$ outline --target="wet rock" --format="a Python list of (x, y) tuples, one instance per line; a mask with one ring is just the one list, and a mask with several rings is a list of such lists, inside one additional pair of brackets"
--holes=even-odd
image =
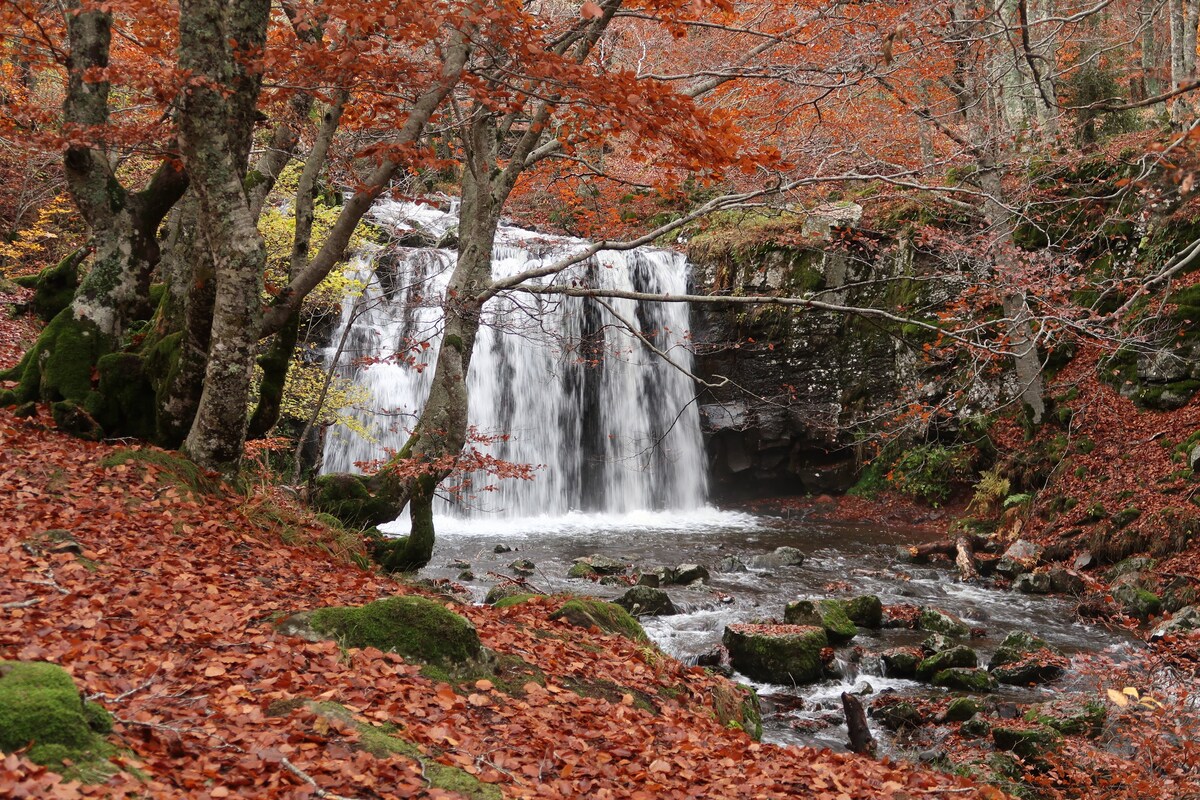
[(636, 585), (640, 586), (644, 586), (652, 588), (660, 588), (662, 581), (658, 574), (651, 572), (644, 572), (637, 575)]
[(530, 559), (518, 559), (508, 564), (508, 568), (519, 574), (525, 575), (529, 575), (536, 571), (536, 566)]
[(582, 579), (587, 579), (595, 577), (599, 577), (599, 573), (589, 565), (585, 563), (574, 563), (569, 569), (567, 573), (567, 578)]
[(1084, 592), (1086, 587), (1085, 581), (1078, 573), (1059, 567), (1050, 570), (1049, 575), (1052, 592), (1078, 596)]
[(973, 668), (978, 666), (978, 657), (976, 651), (966, 646), (961, 645), (941, 651), (921, 661), (916, 668), (916, 677), (921, 680), (929, 680), (938, 673), (953, 668)]
[(1150, 635), (1150, 641), (1156, 641), (1166, 636), (1179, 635), (1193, 630), (1200, 629), (1200, 609), (1196, 606), (1186, 606), (1176, 611), (1170, 620), (1159, 623), (1152, 631)]
[(510, 597), (529, 594), (529, 589), (515, 583), (509, 582), (505, 582), (494, 586), (489, 589), (484, 601), (488, 605), (494, 605), (501, 600)]
[(603, 575), (619, 574), (624, 572), (626, 568), (626, 563), (600, 554), (593, 555), (577, 558), (573, 560), (573, 564), (584, 564), (591, 568), (594, 572)]
[(781, 546), (771, 553), (756, 555), (750, 558), (748, 565), (754, 569), (770, 569), (791, 566), (801, 566), (805, 559), (804, 555), (796, 548), (788, 546)]
[(905, 728), (918, 728), (925, 722), (923, 716), (913, 704), (905, 701), (895, 702), (889, 697), (885, 703), (878, 702), (872, 705), (871, 717), (875, 719), (884, 727), (892, 731), (898, 731)]
[(787, 604), (783, 618), (787, 624), (816, 626), (823, 628), (831, 642), (845, 642), (853, 638), (857, 633), (857, 627), (848, 616), (846, 602), (834, 599), (825, 599), (817, 601), (802, 600)]
[(512, 548), (506, 545), (502, 544), (498, 544), (493, 548), (493, 552), (497, 554), (503, 554), (507, 553), (512, 552)]
[(724, 664), (726, 653), (720, 646), (713, 648), (698, 655), (695, 662), (697, 666), (706, 667), (720, 667)]
[(719, 573), (741, 573), (749, 571), (747, 567), (740, 557), (731, 555), (722, 559), (715, 568), (715, 571)]
[(722, 641), (729, 653), (733, 667), (753, 680), (786, 685), (808, 683), (820, 680), (824, 672), (821, 651), (828, 646), (828, 639), (822, 627), (787, 625), (732, 625), (725, 629)]
[(997, 564), (995, 571), (1007, 578), (1012, 579), (1034, 568), (1041, 557), (1043, 551), (1042, 547), (1031, 542), (1019, 539), (1008, 547)]
[(466, 569), (459, 572), (457, 576), (457, 580), (462, 581), (467, 581), (467, 582), (475, 580), (475, 574), (470, 569)]
[(965, 638), (970, 634), (970, 627), (956, 616), (932, 607), (923, 607), (920, 611), (918, 622), (919, 629), (954, 637)]
[(1025, 685), (1045, 683), (1056, 679), (1062, 675), (1068, 662), (1058, 649), (1051, 646), (1044, 640), (1024, 631), (1015, 631), (1006, 636), (989, 661), (988, 669), (999, 682), (1014, 685)]
[(1048, 726), (1065, 735), (1084, 735), (1095, 738), (1101, 732), (1107, 713), (1105, 707), (1100, 703), (1092, 701), (1082, 702), (1075, 700), (1042, 704), (1029, 709), (1023, 717), (1026, 721)]
[(1051, 590), (1051, 583), (1050, 574), (1043, 572), (1029, 572), (1018, 575), (1013, 584), (1013, 589), (1019, 592), (1027, 594), (1048, 594)]
[(883, 607), (879, 598), (874, 595), (865, 595), (852, 598), (844, 602), (846, 613), (850, 620), (859, 626), (874, 629), (881, 629), (883, 621)]
[(447, 567), (450, 568), (463, 570), (472, 568), (470, 562), (460, 559), (456, 559), (448, 562)]
[(995, 678), (985, 670), (968, 668), (951, 668), (940, 671), (933, 676), (931, 683), (935, 686), (951, 690), (978, 693), (994, 692), (999, 686)]
[(981, 715), (976, 715), (963, 723), (959, 728), (959, 733), (963, 738), (972, 739), (984, 738), (991, 734), (992, 727)]
[(927, 654), (934, 654), (957, 646), (957, 640), (951, 638), (943, 634), (935, 633), (925, 638), (920, 645), (921, 650)]
[(1149, 557), (1129, 557), (1110, 567), (1105, 574), (1108, 581), (1115, 582), (1120, 578), (1149, 570), (1155, 566), (1156, 560)]
[(957, 722), (963, 722), (968, 720), (975, 716), (981, 709), (980, 705), (974, 699), (967, 697), (959, 697), (951, 701), (943, 716), (944, 721)]
[(677, 609), (666, 592), (660, 589), (643, 586), (634, 586), (614, 602), (634, 616), (657, 616), (678, 614)]
[(612, 603), (590, 598), (575, 598), (565, 602), (557, 611), (550, 615), (551, 620), (562, 619), (572, 626), (583, 628), (597, 627), (603, 632), (617, 634), (640, 644), (649, 644), (650, 641), (641, 625), (622, 608)]
[(1024, 759), (1036, 759), (1061, 747), (1063, 743), (1062, 735), (1048, 726), (1039, 726), (1031, 728), (994, 727), (991, 734), (997, 750), (1011, 752)]
[(882, 652), (881, 658), (887, 677), (914, 678), (918, 664), (922, 661), (922, 654), (915, 648), (893, 648)]
[(1114, 586), (1111, 593), (1113, 598), (1119, 605), (1124, 613), (1135, 618), (1145, 621), (1152, 616), (1161, 612), (1161, 599), (1155, 594), (1130, 583)]
[(852, 693), (858, 696), (869, 696), (875, 693), (874, 687), (868, 682), (865, 681), (855, 687)]
[(684, 564), (679, 566), (674, 570), (671, 583), (678, 585), (686, 586), (703, 581), (708, 581), (710, 577), (708, 569), (703, 566), (695, 564)]

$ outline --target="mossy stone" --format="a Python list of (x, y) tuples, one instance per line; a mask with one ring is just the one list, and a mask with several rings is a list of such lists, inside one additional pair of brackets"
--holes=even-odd
[(914, 705), (906, 701), (873, 706), (871, 714), (877, 720), (886, 728), (893, 731), (898, 731), (904, 728), (916, 728), (924, 723), (924, 717)]
[(594, 576), (597, 577), (601, 574), (587, 563), (577, 562), (568, 570), (567, 577), (577, 579), (586, 579)]
[(1018, 756), (1028, 759), (1035, 759), (1062, 746), (1063, 738), (1059, 732), (1048, 726), (1041, 725), (1033, 728), (995, 727), (992, 731), (992, 738), (998, 750), (1011, 752)]
[(106, 759), (116, 751), (101, 737), (112, 730), (112, 718), (98, 705), (83, 701), (69, 673), (57, 665), (40, 662), (0, 661), (0, 750), (7, 753), (29, 746), (28, 758), (72, 778), (88, 782), (101, 781), (117, 771)]
[(885, 673), (888, 677), (907, 678), (915, 678), (917, 666), (923, 660), (919, 651), (915, 648), (893, 648), (881, 653), (881, 659), (885, 669)]
[(823, 676), (824, 670), (821, 651), (828, 646), (828, 638), (824, 629), (816, 626), (787, 625), (779, 626), (734, 625), (726, 628), (723, 637), (723, 643), (729, 652), (732, 666), (753, 680), (788, 685), (814, 682)]
[(650, 644), (649, 638), (640, 624), (624, 609), (617, 605), (600, 600), (587, 598), (574, 598), (565, 602), (559, 609), (549, 617), (553, 620), (562, 619), (574, 626), (584, 628), (596, 627), (605, 632), (619, 635), (638, 643)]
[(1065, 735), (1078, 735), (1097, 736), (1101, 731), (1107, 715), (1106, 709), (1102, 704), (1092, 701), (1081, 703), (1077, 702), (1058, 703), (1035, 706), (1027, 711), (1024, 717), (1026, 721), (1038, 723), (1052, 728)]
[(969, 647), (960, 645), (933, 654), (919, 663), (916, 669), (916, 678), (923, 680), (928, 680), (941, 671), (952, 668), (973, 668), (978, 666), (978, 657), (976, 651)]
[(1130, 584), (1122, 584), (1112, 589), (1112, 597), (1122, 608), (1125, 613), (1143, 621), (1147, 620), (1152, 616), (1161, 612), (1162, 608), (1161, 599), (1154, 593)]
[(970, 628), (962, 620), (951, 614), (934, 608), (925, 607), (921, 609), (918, 619), (918, 627), (923, 630), (960, 638), (967, 637), (970, 633)]
[(953, 722), (960, 722), (968, 720), (975, 716), (980, 710), (980, 706), (974, 699), (967, 697), (959, 697), (951, 701), (945, 713), (945, 720)]
[(818, 601), (802, 600), (790, 603), (785, 607), (784, 618), (785, 623), (791, 625), (804, 625), (822, 627), (831, 642), (845, 642), (857, 635), (858, 629), (847, 613), (847, 605), (845, 601), (830, 599), (823, 599)]
[(883, 607), (880, 598), (874, 595), (865, 595), (852, 598), (844, 602), (846, 613), (850, 620), (859, 626), (874, 629), (881, 629), (883, 617)]
[(330, 607), (294, 615), (280, 623), (281, 632), (312, 638), (332, 638), (346, 648), (374, 648), (399, 654), (408, 659), (443, 667), (451, 667), (477, 661), (483, 656), (483, 649), (475, 628), (467, 619), (450, 611), (437, 602), (422, 597), (400, 596), (381, 600), (359, 607)]
[(955, 691), (960, 691), (978, 693), (986, 693), (996, 691), (998, 683), (994, 677), (984, 670), (967, 668), (949, 668), (936, 673), (931, 680), (932, 685)]
[(962, 737), (970, 739), (976, 739), (985, 737), (990, 735), (991, 731), (991, 724), (977, 714), (966, 720), (959, 728), (959, 733)]
[(757, 741), (761, 739), (762, 733), (761, 709), (757, 694), (751, 687), (731, 682), (722, 682), (712, 689), (713, 705), (717, 720), (723, 727), (740, 729)]
[(529, 593), (511, 594), (503, 597), (490, 604), (499, 609), (510, 608), (524, 603), (535, 597), (540, 597), (545, 596)]

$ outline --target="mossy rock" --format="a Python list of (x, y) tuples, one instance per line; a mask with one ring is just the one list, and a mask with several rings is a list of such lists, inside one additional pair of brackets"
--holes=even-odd
[(402, 756), (418, 761), (431, 788), (455, 793), (471, 800), (501, 800), (503, 794), (498, 786), (482, 782), (463, 769), (442, 764), (423, 754), (416, 743), (402, 735), (402, 730), (394, 725), (386, 724), (377, 726), (358, 719), (350, 710), (339, 704), (330, 702), (302, 702), (303, 706), (319, 716), (344, 726), (354, 727), (359, 737), (353, 746), (378, 758)]
[(89, 782), (101, 782), (118, 770), (107, 760), (116, 750), (102, 738), (113, 729), (111, 717), (98, 705), (83, 700), (69, 673), (57, 665), (40, 662), (0, 661), (0, 751), (7, 753), (29, 746), (27, 757), (69, 778)]
[(880, 598), (874, 595), (865, 595), (852, 598), (844, 602), (846, 613), (850, 620), (859, 626), (871, 629), (878, 629), (882, 627), (883, 615), (883, 607)]
[(996, 691), (998, 687), (998, 681), (985, 670), (968, 668), (949, 668), (936, 673), (931, 680), (932, 685), (954, 691), (978, 693), (986, 693)]
[(810, 683), (820, 679), (825, 672), (821, 653), (829, 644), (825, 629), (815, 626), (789, 625), (734, 625), (726, 627), (722, 642), (729, 651), (732, 667), (753, 680), (786, 685)]
[(988, 669), (1000, 682), (1015, 685), (1025, 685), (1045, 683), (1057, 679), (1065, 670), (1065, 659), (1061, 652), (1042, 639), (1023, 631), (1014, 631), (1006, 636), (989, 661)]
[(1036, 759), (1061, 747), (1063, 743), (1063, 736), (1051, 727), (1042, 725), (1032, 728), (1020, 728), (1005, 726), (993, 727), (992, 738), (998, 750), (1009, 752), (1026, 759)]
[(920, 610), (918, 621), (919, 629), (958, 638), (964, 638), (970, 635), (970, 627), (956, 616), (935, 608), (925, 607)]
[(712, 690), (713, 707), (718, 721), (725, 728), (743, 730), (756, 741), (760, 740), (762, 735), (762, 721), (760, 703), (756, 692), (751, 687), (731, 682), (723, 682)]
[[(496, 609), (503, 609), (513, 607), (524, 603), (536, 597), (542, 597), (546, 596), (525, 592), (510, 594), (506, 595), (491, 603)], [(489, 597), (491, 596), (491, 592), (489, 592)]]
[(1113, 588), (1112, 597), (1121, 607), (1124, 613), (1143, 621), (1148, 620), (1151, 616), (1161, 613), (1162, 607), (1161, 599), (1155, 594), (1131, 584), (1122, 584)]
[(587, 598), (574, 598), (567, 601), (549, 617), (553, 620), (561, 619), (576, 627), (587, 628), (595, 627), (606, 633), (617, 634), (640, 644), (649, 644), (650, 640), (641, 625), (624, 609), (617, 605), (600, 600)]
[(977, 739), (989, 736), (992, 728), (991, 724), (984, 719), (979, 715), (975, 715), (965, 721), (959, 728), (959, 733), (963, 738), (970, 739)]
[(418, 596), (399, 596), (376, 601), (360, 607), (330, 607), (294, 614), (278, 624), (280, 632), (312, 640), (333, 639), (346, 648), (373, 648), (402, 655), (407, 659), (444, 668), (451, 668), (477, 663), (485, 654), (474, 626), (465, 618), (450, 611), (437, 602)]
[(635, 616), (660, 616), (677, 614), (678, 610), (665, 590), (644, 586), (633, 586), (614, 602)]
[(319, 511), (337, 518), (344, 526), (359, 529), (396, 520), (403, 508), (386, 488), (370, 477), (345, 473), (335, 473), (317, 477), (311, 503)]
[(905, 728), (913, 729), (921, 726), (925, 721), (923, 715), (912, 703), (906, 701), (881, 703), (873, 705), (871, 712), (871, 716), (879, 721), (881, 725), (892, 731), (898, 731)]
[(1102, 730), (1107, 714), (1105, 707), (1101, 703), (1090, 701), (1081, 703), (1077, 701), (1068, 701), (1039, 705), (1028, 710), (1025, 715), (1025, 720), (1050, 727), (1065, 735), (1085, 735), (1091, 737), (1099, 735)]
[(962, 644), (936, 653), (921, 661), (915, 670), (916, 677), (921, 680), (928, 680), (943, 670), (954, 668), (973, 668), (978, 666), (978, 656), (975, 650)]
[(915, 678), (918, 665), (923, 661), (921, 651), (916, 648), (901, 647), (887, 650), (881, 654), (881, 660), (884, 666), (885, 673), (888, 677), (905, 678)]
[(599, 577), (600, 573), (589, 564), (582, 562), (577, 562), (572, 565), (567, 574), (567, 578), (580, 579), (585, 579), (593, 577)]
[(946, 710), (944, 717), (946, 721), (957, 722), (963, 722), (969, 720), (981, 711), (980, 705), (974, 699), (967, 697), (960, 697), (952, 700)]
[(785, 624), (814, 626), (822, 628), (831, 642), (847, 642), (859, 633), (857, 627), (848, 615), (846, 601), (831, 599), (824, 599), (818, 601), (802, 600), (790, 603), (785, 607), (784, 618)]

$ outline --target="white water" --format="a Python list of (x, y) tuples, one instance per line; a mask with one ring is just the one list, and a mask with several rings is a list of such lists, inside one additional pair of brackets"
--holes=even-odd
[[(682, 370), (690, 370), (692, 357), (687, 345), (687, 304), (607, 300), (614, 314), (592, 299), (516, 295), (495, 298), (487, 305), (468, 376), (471, 424), (484, 436), (506, 435), (508, 439), (474, 447), (506, 461), (538, 466), (533, 481), (472, 477), (472, 489), (438, 508), (441, 517), (468, 518), (496, 526), (548, 529), (585, 519), (588, 512), (631, 516), (630, 525), (644, 527), (647, 512), (659, 512), (661, 526), (705, 524), (706, 477), (693, 382)], [(338, 425), (327, 433), (323, 472), (354, 471), (357, 464), (385, 458), (404, 444), (428, 395), (440, 340), (441, 305), (455, 254), (447, 250), (400, 248), (390, 253), (361, 253), (350, 267), (358, 279), (371, 283), (356, 318), (348, 302), (334, 343), (354, 319), (340, 373), (369, 389), (374, 405), (356, 413), (369, 438)], [(682, 294), (687, 290), (687, 264), (682, 254), (645, 248), (628, 252), (605, 251), (554, 279), (557, 283), (579, 282), (602, 289)], [(587, 243), (502, 227), (497, 238), (492, 274), (505, 277), (551, 262)], [(454, 227), (455, 217), (430, 209), (385, 200), (372, 211), (376, 222), (399, 229), (420, 227), (437, 236)], [(676, 365), (665, 362), (626, 330), (618, 317), (631, 323)], [(354, 367), (351, 361), (366, 355), (385, 361)], [(439, 524), (439, 533), (457, 527), (447, 519)], [(686, 521), (671, 511), (701, 514)]]

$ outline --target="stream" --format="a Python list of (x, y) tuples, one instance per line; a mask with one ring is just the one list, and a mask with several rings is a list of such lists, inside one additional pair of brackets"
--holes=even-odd
[[(798, 599), (876, 594), (885, 603), (935, 606), (957, 615), (987, 634), (969, 641), (984, 664), (1007, 633), (1021, 629), (1037, 634), (1069, 655), (1101, 652), (1120, 660), (1137, 646), (1131, 637), (1077, 620), (1070, 599), (1029, 595), (958, 583), (952, 565), (926, 566), (902, 563), (895, 548), (937, 538), (930, 531), (858, 522), (775, 518), (704, 508), (693, 512), (636, 512), (622, 515), (573, 513), (562, 516), (526, 518), (440, 518), (434, 557), (421, 576), (449, 579), (468, 587), (478, 603), (501, 575), (516, 576), (509, 563), (526, 558), (537, 566), (527, 582), (542, 593), (571, 592), (615, 599), (629, 587), (565, 577), (575, 558), (601, 553), (643, 571), (689, 563), (705, 565), (712, 573), (706, 585), (666, 588), (681, 614), (641, 618), (645, 629), (659, 647), (679, 660), (690, 661), (719, 645), (726, 625), (782, 617), (785, 603)], [(905, 695), (930, 696), (944, 692), (926, 684), (885, 676), (876, 654), (888, 648), (917, 644), (928, 635), (920, 630), (863, 630), (836, 653), (845, 678), (796, 687), (756, 683), (736, 674), (734, 678), (755, 687), (763, 699), (764, 742), (846, 749), (840, 698), (842, 691), (892, 690)], [(799, 548), (807, 557), (802, 566), (719, 574), (715, 569), (725, 556), (738, 556), (744, 561), (784, 545)], [(1003, 687), (995, 696), (1025, 704), (1060, 696), (1065, 691), (1097, 691), (1069, 673), (1062, 681), (1036, 688)], [(892, 737), (872, 723), (873, 732), (887, 750)], [(867, 653), (856, 664), (849, 661), (856, 645)], [(458, 579), (466, 561), (475, 578)], [(495, 552), (498, 546), (511, 548), (511, 552)]]

